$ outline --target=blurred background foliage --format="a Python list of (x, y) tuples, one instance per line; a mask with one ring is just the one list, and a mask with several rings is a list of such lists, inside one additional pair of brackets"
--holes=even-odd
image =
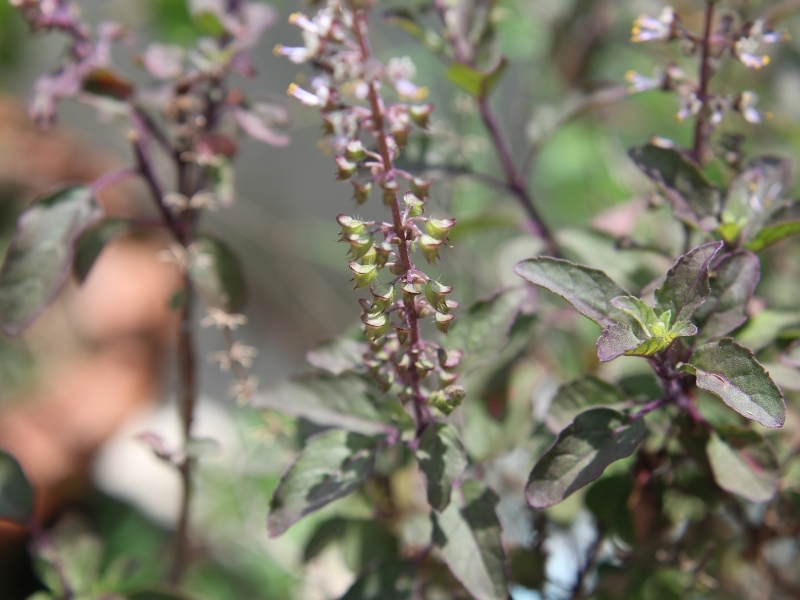
[[(137, 286), (161, 289), (121, 302), (104, 295), (115, 286), (113, 270), (148, 261), (163, 240), (127, 240), (83, 289), (73, 288), (23, 340), (0, 339), (0, 446), (29, 443), (21, 459), (37, 486), (48, 490), (40, 512), (51, 523), (74, 517), (102, 541), (102, 572), (123, 555), (134, 559), (129, 586), (162, 577), (178, 481), (130, 437), (143, 430), (178, 428), (170, 410), (169, 313), (150, 320), (147, 311), (173, 292), (170, 276), (143, 267)], [(647, 0), (503, 0), (493, 4), (493, 22), (510, 66), (492, 97), (520, 164), (527, 164), (532, 195), (570, 258), (601, 268), (635, 292), (670, 264), (663, 257), (619, 252), (599, 215), (638, 198), (644, 204), (651, 187), (627, 158), (626, 149), (656, 134), (689, 146), (692, 122), (676, 122), (677, 98), (657, 91), (626, 95), (624, 74), (631, 69), (649, 75), (658, 63), (692, 64), (671, 46), (630, 44), (631, 22), (641, 13), (658, 14), (661, 3)], [(264, 520), (270, 494), (301, 441), (316, 431), (315, 426), (232, 406), (226, 392), (227, 379), (212, 365), (203, 365), (198, 433), (219, 440), (221, 451), (201, 461), (195, 532), (200, 541), (185, 589), (204, 599), (256, 598), (313, 600), (338, 597), (375, 556), (397, 556), (398, 538), (371, 522), (371, 504), (383, 492), (369, 489), (322, 510), (275, 541), (267, 538)], [(292, 146), (281, 150), (243, 140), (237, 162), (238, 203), (232, 209), (214, 214), (205, 225), (230, 243), (241, 259), (250, 287), (245, 342), (260, 348), (254, 372), (266, 386), (305, 369), (304, 354), (314, 344), (353, 329), (360, 311), (347, 284), (349, 277), (333, 216), (350, 210), (349, 186), (334, 183), (332, 162), (316, 146), (319, 132), (317, 112), (286, 100), (292, 115)], [(507, 194), (464, 170), (496, 175), (500, 170), (470, 99), (447, 81), (444, 64), (389, 20), (376, 24), (374, 44), (378, 57), (411, 56), (436, 108), (433, 139), (412, 139), (408, 168), (427, 166), (436, 179), (433, 204), (459, 221), (439, 268), (456, 288), (462, 307), (518, 281), (511, 266), (541, 249), (522, 227), (522, 213)], [(6, 0), (0, 2), (0, 244), (7, 246), (16, 216), (34, 195), (65, 179), (92, 179), (104, 165), (129, 160), (124, 131), (117, 124), (98, 123), (92, 110), (65, 104), (58, 130), (45, 136), (26, 124), (20, 108), (36, 75), (53, 65), (62, 41), (29, 34)], [(514, 527), (529, 514), (520, 490), (532, 461), (553, 439), (545, 432), (532, 437), (531, 395), (595, 368), (595, 326), (570, 322), (562, 326), (536, 328), (535, 344), (528, 344), (533, 325), (521, 324), (520, 342), (510, 343), (503, 373), (477, 369), (469, 378), (464, 435), (471, 458), (493, 467), (507, 536), (523, 536), (529, 526)], [(764, 153), (795, 157), (800, 147), (800, 17), (795, 9), (781, 21), (793, 39), (775, 49), (770, 66), (756, 73), (732, 62), (714, 81), (735, 91), (752, 88), (761, 96), (759, 107), (773, 116), (754, 126), (732, 113), (721, 129), (744, 136), (745, 156)], [(626, 503), (627, 461), (588, 490), (547, 512), (557, 527), (546, 568), (551, 579), (571, 580), (578, 569), (587, 526), (579, 500), (631, 541), (634, 527), (630, 515), (613, 509)], [(135, 30), (137, 48), (154, 39), (185, 45), (214, 30), (214, 22), (192, 20), (183, 0), (88, 0), (81, 2), (90, 21), (119, 20)], [(786, 341), (799, 336), (800, 254), (795, 240), (762, 255), (764, 274), (758, 293), (773, 308), (785, 308), (777, 325)], [(298, 34), (284, 23), (291, 12), (308, 8), (287, 0), (273, 3), (282, 15), (256, 54), (260, 78), (238, 84), (256, 94), (279, 98), (290, 83), (311, 74), (270, 53), (274, 43), (294, 45)], [(1, 529), (0, 582), (3, 598), (23, 598), (36, 588), (21, 531)], [(388, 478), (404, 545), (424, 538), (427, 521), (407, 467)], [(634, 233), (637, 243), (676, 253), (682, 231), (661, 209), (643, 207)], [(610, 367), (630, 395), (643, 394), (656, 380), (622, 360)], [(512, 573), (521, 587), (546, 567), (534, 552), (521, 550), (511, 555)], [(116, 403), (119, 389), (130, 396), (118, 411), (93, 411), (88, 421), (59, 419), (90, 395), (104, 405)], [(682, 574), (666, 572), (646, 585), (646, 598), (678, 598)], [(143, 191), (131, 185), (107, 201), (121, 213), (148, 211)], [(701, 510), (686, 495), (669, 499), (670, 510), (691, 521)], [(702, 2), (685, 0), (673, 3), (688, 25), (699, 23)], [(726, 2), (751, 17), (779, 2)], [(220, 345), (212, 330), (200, 335), (201, 356)], [(382, 3), (383, 10), (414, 9), (423, 3), (399, 0)], [(708, 172), (721, 181), (728, 175), (717, 163)], [(380, 216), (381, 207), (366, 205), (363, 217)], [(780, 383), (799, 390), (795, 371)], [(116, 62), (135, 75), (136, 67), (122, 58)], [(712, 421), (715, 404), (702, 407)], [(533, 598), (518, 588), (515, 599)], [(67, 436), (52, 433), (71, 425)]]

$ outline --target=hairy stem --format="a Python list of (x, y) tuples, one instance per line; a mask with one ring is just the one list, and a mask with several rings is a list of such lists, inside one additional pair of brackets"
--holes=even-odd
[(701, 58), (699, 68), (699, 83), (698, 96), (701, 106), (695, 122), (693, 149), (692, 154), (696, 162), (701, 163), (706, 152), (710, 134), (710, 130), (707, 120), (708, 115), (709, 83), (712, 75), (709, 61), (711, 46), (711, 39), (715, 5), (715, 0), (706, 0), (705, 18), (703, 38), (701, 44)]
[[(414, 298), (405, 298), (404, 303), (405, 315), (409, 328), (410, 358), (412, 363), (408, 371), (408, 382), (412, 388), (414, 399), (414, 408), (418, 435), (422, 433), (430, 419), (430, 413), (425, 404), (425, 397), (422, 392), (416, 362), (417, 352), (422, 350), (417, 311)], [(383, 167), (385, 181), (394, 180), (394, 167), (386, 136), (384, 118), (384, 104), (378, 89), (378, 83), (373, 80), (368, 83), (368, 95), (376, 137)], [(392, 220), (394, 234), (398, 241), (399, 259), (403, 274), (405, 278), (415, 267), (410, 255), (405, 226), (401, 213), (398, 196), (394, 193), (389, 204)], [(368, 14), (362, 10), (354, 10), (354, 32), (365, 63), (371, 59), (371, 51), (367, 35), (368, 23)]]

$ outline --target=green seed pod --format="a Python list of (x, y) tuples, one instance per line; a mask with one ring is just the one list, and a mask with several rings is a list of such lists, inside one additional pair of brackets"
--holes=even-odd
[(444, 392), (440, 390), (437, 390), (430, 394), (428, 400), (430, 404), (445, 415), (451, 414), (455, 408), (448, 403), (447, 398)]
[(348, 180), (357, 172), (357, 164), (349, 161), (342, 155), (335, 157), (334, 161), (337, 167), (337, 180)]
[(439, 219), (431, 218), (426, 221), (426, 233), (430, 236), (438, 240), (442, 241), (446, 240), (450, 230), (455, 226), (456, 220), (451, 218)]
[(413, 105), (409, 107), (409, 114), (413, 122), (422, 129), (427, 129), (430, 115), (433, 111), (434, 105), (430, 103), (419, 105)]
[(401, 326), (395, 325), (394, 328), (397, 334), (399, 343), (405, 345), (410, 335), (410, 329), (406, 326)]
[(369, 198), (370, 193), (372, 188), (372, 182), (359, 183), (355, 181), (351, 181), (354, 188), (353, 199), (358, 205), (365, 203)]
[(361, 319), (364, 324), (364, 331), (367, 338), (374, 342), (385, 335), (389, 331), (390, 321), (388, 315), (381, 313), (376, 314), (366, 314), (362, 315)]
[(342, 228), (342, 232), (343, 240), (345, 235), (350, 234), (361, 234), (367, 232), (367, 228), (365, 223), (359, 220), (340, 213), (336, 219)]
[(428, 263), (435, 264), (437, 259), (439, 258), (439, 250), (442, 245), (444, 245), (444, 242), (429, 235), (424, 234), (419, 238), (420, 251)]
[(377, 256), (377, 252), (374, 247), (375, 246), (370, 246), (367, 251), (360, 258), (360, 263), (363, 265), (375, 265), (377, 268), (376, 262)]
[(453, 288), (452, 286), (445, 286), (434, 280), (429, 280), (426, 284), (424, 289), (425, 297), (432, 307), (438, 312), (447, 313), (449, 310), (446, 304), (446, 295), (452, 292)]
[(372, 310), (381, 312), (385, 312), (391, 305), (394, 299), (394, 286), (390, 284), (371, 286), (370, 291), (373, 297)]
[(414, 178), (410, 183), (410, 188), (413, 193), (418, 197), (424, 200), (429, 197), (429, 189), (434, 182), (430, 180), (426, 180), (419, 178)]
[(373, 249), (373, 236), (369, 233), (362, 233), (358, 234), (346, 234), (345, 239), (350, 245), (349, 254), (352, 259), (358, 259), (363, 257)]
[(377, 267), (373, 264), (360, 264), (355, 261), (349, 261), (348, 266), (354, 274), (353, 281), (355, 282), (354, 289), (360, 289), (368, 286), (376, 279), (378, 272)]
[(344, 153), (345, 158), (349, 161), (356, 162), (363, 160), (366, 156), (366, 151), (361, 141), (357, 139), (349, 142), (346, 147)]
[(451, 322), (456, 316), (452, 314), (446, 314), (437, 312), (435, 316), (435, 324), (437, 328), (440, 331), (445, 334), (447, 333), (449, 326)]

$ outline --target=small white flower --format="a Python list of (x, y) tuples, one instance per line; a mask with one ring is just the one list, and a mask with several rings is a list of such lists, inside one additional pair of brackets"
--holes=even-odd
[(237, 380), (232, 382), (229, 388), (229, 392), (230, 396), (235, 398), (238, 404), (242, 405), (247, 403), (253, 395), (258, 389), (259, 382), (258, 378), (254, 376), (250, 376), (245, 380)]
[(187, 197), (182, 194), (173, 192), (167, 194), (163, 197), (162, 201), (165, 206), (172, 208), (179, 212), (185, 211), (189, 205), (189, 201)]
[(745, 119), (747, 121), (754, 124), (761, 123), (762, 121), (762, 115), (755, 107), (759, 100), (758, 96), (755, 92), (749, 91), (743, 91), (739, 97), (736, 107)]
[(256, 348), (245, 344), (240, 341), (235, 341), (231, 347), (229, 354), (231, 360), (239, 363), (244, 367), (248, 368), (252, 366), (253, 360), (251, 360), (259, 354)]
[(287, 90), (287, 94), (294, 97), (302, 103), (308, 106), (321, 106), (322, 103), (317, 95), (307, 91), (296, 84), (292, 83)]
[(678, 121), (682, 121), (699, 113), (700, 109), (702, 108), (702, 104), (695, 92), (690, 92), (681, 96), (681, 108), (675, 117)]
[(158, 252), (156, 256), (158, 260), (162, 262), (175, 264), (181, 273), (185, 273), (189, 265), (190, 261), (189, 253), (187, 251), (183, 246), (177, 243), (173, 243), (166, 249)]
[(668, 6), (664, 8), (658, 18), (643, 14), (636, 19), (633, 24), (631, 41), (636, 42), (641, 42), (661, 40), (667, 40), (671, 37), (673, 28), (675, 21), (674, 9)]
[(206, 190), (205, 191), (201, 191), (192, 196), (192, 197), (188, 204), (188, 207), (195, 210), (204, 209), (214, 212), (218, 210), (219, 204), (214, 193)]
[(385, 68), (384, 72), (386, 77), (397, 91), (400, 96), (418, 100), (427, 96), (428, 90), (413, 83), (411, 79), (416, 76), (416, 68), (410, 57), (406, 56), (400, 58), (395, 57), (391, 58)]
[(225, 351), (215, 351), (217, 352), (212, 352), (207, 355), (208, 362), (220, 362), (220, 369), (225, 372), (229, 371), (232, 365), (232, 361), (229, 352)]
[(226, 329), (234, 330), (247, 323), (247, 317), (240, 314), (228, 313), (217, 308), (212, 307), (208, 309), (208, 313), (201, 321), (201, 326), (206, 327), (215, 326), (219, 329)]
[(656, 77), (647, 77), (641, 74), (631, 70), (625, 74), (625, 79), (630, 85), (628, 89), (629, 93), (636, 93), (659, 88), (662, 84), (662, 78), (658, 72)]

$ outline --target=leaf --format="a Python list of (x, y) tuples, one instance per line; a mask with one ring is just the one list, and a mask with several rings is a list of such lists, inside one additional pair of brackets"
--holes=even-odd
[(698, 386), (718, 396), (730, 407), (742, 415), (770, 428), (779, 428), (783, 426), (787, 414), (783, 394), (749, 349), (740, 345), (730, 338), (724, 338), (716, 342), (705, 344), (697, 349), (683, 369), (696, 375)]
[(378, 440), (365, 436), (340, 430), (331, 430), (310, 438), (301, 454), (282, 477), (271, 499), (267, 525), (269, 536), (275, 537), (280, 535), (301, 518), (354, 491), (371, 475), (374, 470)]
[(760, 261), (755, 255), (747, 251), (740, 250), (726, 255), (716, 264), (710, 279), (710, 294), (705, 303), (698, 308), (694, 316), (700, 327), (700, 340), (706, 340), (723, 336), (736, 329), (747, 320), (747, 306), (752, 297), (760, 278)]
[(446, 74), (448, 80), (456, 85), (468, 94), (477, 98), (481, 98), (485, 97), (489, 94), (499, 81), (509, 62), (503, 56), (492, 69), (484, 72), (462, 63), (456, 62), (451, 65)]
[(419, 440), (419, 447), (415, 453), (426, 484), (428, 502), (435, 510), (440, 511), (447, 507), (450, 501), (452, 487), (467, 466), (467, 458), (463, 447), (454, 428), (447, 424), (431, 424), (425, 430)]
[(644, 334), (649, 336), (651, 328), (659, 322), (659, 320), (654, 311), (654, 309), (638, 298), (630, 296), (621, 296), (611, 300), (612, 305), (622, 311), (634, 318), (636, 322), (642, 330)]
[(0, 450), (0, 518), (24, 524), (33, 516), (33, 490), (17, 460), (10, 454)]
[(552, 401), (546, 419), (546, 424), (553, 432), (560, 432), (571, 423), (576, 416), (590, 408), (604, 407), (609, 408), (624, 402), (625, 396), (617, 387), (593, 376), (588, 376), (561, 386)]
[(633, 332), (630, 326), (622, 323), (615, 323), (603, 329), (601, 335), (596, 342), (598, 359), (602, 362), (607, 362), (625, 354), (638, 348), (642, 343)]
[(133, 229), (131, 220), (113, 218), (115, 219), (106, 219), (86, 229), (77, 241), (72, 265), (74, 274), (80, 283), (84, 282), (88, 276), (91, 269), (104, 248), (112, 239)]
[(368, 349), (368, 344), (347, 338), (338, 338), (321, 343), (306, 353), (306, 360), (313, 366), (326, 371), (334, 375), (340, 375), (347, 372), (363, 370), (363, 356)]
[(227, 312), (239, 312), (243, 309), (246, 299), (246, 286), (237, 258), (227, 245), (220, 240), (206, 235), (200, 235), (191, 247), (197, 258), (192, 261), (189, 271), (190, 278), (207, 305), (216, 307)]
[(800, 233), (800, 221), (788, 221), (772, 225), (768, 225), (762, 228), (755, 236), (752, 240), (745, 244), (746, 248), (755, 252), (759, 251), (769, 246), (779, 242), (786, 238)]
[(528, 294), (527, 290), (521, 287), (501, 292), (489, 299), (480, 301), (472, 305), (465, 314), (460, 315), (446, 337), (443, 339), (442, 346), (448, 350), (462, 350), (466, 355), (461, 364), (461, 369), (467, 370), (468, 366), (487, 363), (496, 359), (498, 353), (505, 347), (509, 340), (509, 332)]
[(355, 375), (333, 376), (321, 374), (290, 379), (255, 397), (252, 403), (254, 407), (274, 410), (297, 417), (302, 417), (323, 426), (333, 426), (364, 434), (385, 433), (393, 429), (370, 399), (366, 382), (360, 377)]
[(348, 524), (348, 520), (341, 517), (334, 517), (320, 523), (306, 543), (303, 552), (303, 562), (309, 562), (318, 555), (331, 543), (342, 538), (346, 533)]
[(618, 322), (629, 322), (628, 315), (614, 307), (610, 302), (617, 297), (630, 295), (610, 279), (604, 272), (564, 260), (545, 257), (539, 257), (520, 262), (515, 267), (515, 272), (526, 280), (563, 298), (571, 304), (584, 316), (603, 326), (608, 326)]
[(629, 149), (629, 155), (644, 174), (658, 185), (672, 207), (676, 217), (695, 226), (706, 226), (710, 220), (716, 225), (716, 216), (720, 210), (720, 194), (718, 189), (696, 164), (674, 149), (649, 144)]
[(627, 424), (627, 418), (617, 411), (605, 408), (595, 408), (578, 415), (570, 426), (563, 430), (554, 444), (538, 461), (531, 472), (526, 488), (526, 499), (533, 508), (546, 508), (559, 503), (576, 491), (598, 478), (611, 463), (631, 455), (644, 437), (646, 428), (642, 418)]
[(784, 329), (800, 323), (800, 311), (786, 311), (766, 309), (749, 318), (746, 324), (738, 334), (737, 338), (740, 343), (756, 352), (772, 344)]
[(508, 596), (508, 585), (506, 577), (506, 561), (501, 539), (501, 525), (494, 510), (499, 498), (488, 488), (476, 481), (465, 481), (461, 489), (465, 503), (461, 509), (457, 502), (453, 502), (441, 513), (431, 512), (433, 526), (432, 543), (440, 549), (442, 557), (452, 573), (476, 600), (506, 600)]
[(75, 186), (62, 189), (54, 194), (36, 202), (19, 217), (13, 237), (0, 272), (0, 321), (4, 332), (11, 336), (18, 335), (30, 325), (54, 298), (67, 276), (77, 238), (98, 216), (100, 211), (89, 188), (84, 186)]
[(412, 596), (416, 568), (414, 563), (403, 561), (389, 561), (381, 564), (359, 577), (340, 600), (409, 600)]
[(779, 478), (779, 466), (778, 461), (772, 449), (763, 437), (754, 431), (733, 426), (717, 426), (711, 434), (706, 450), (715, 480), (722, 489), (741, 496), (753, 502), (765, 502), (771, 500), (778, 490)]
[(672, 268), (668, 271), (664, 283), (654, 292), (658, 308), (663, 311), (670, 310), (672, 315), (670, 325), (682, 320), (688, 320), (694, 312), (706, 299), (710, 293), (710, 287), (708, 270), (711, 262), (723, 245), (723, 242), (712, 242), (696, 248), (680, 257)]

